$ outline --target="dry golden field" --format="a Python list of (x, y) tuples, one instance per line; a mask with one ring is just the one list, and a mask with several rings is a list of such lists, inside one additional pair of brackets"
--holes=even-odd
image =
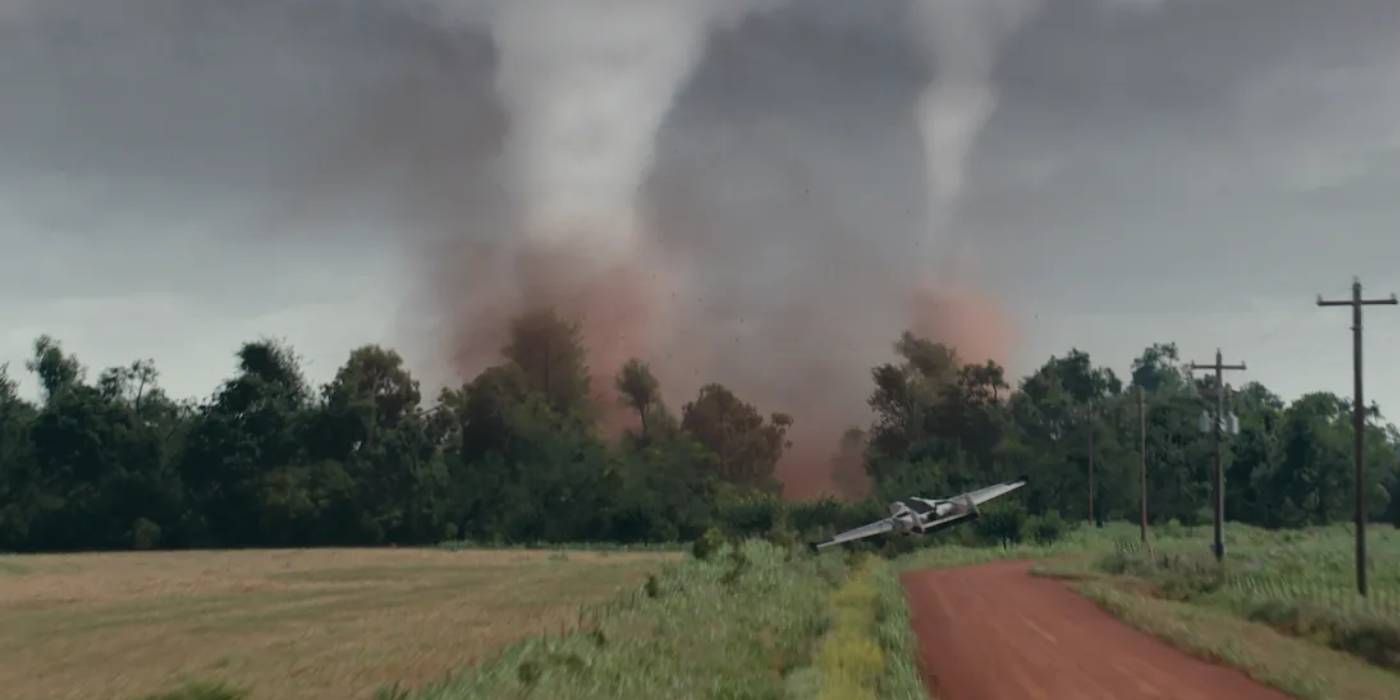
[(13, 700), (45, 698), (132, 698), (177, 687), (188, 680), (225, 681), (251, 689), (253, 698), (367, 698), (379, 687), (398, 681), (414, 686), (433, 681), (512, 642), (573, 620), (579, 604), (606, 599), (624, 586), (634, 586), (677, 555), (664, 553), (501, 551), (452, 551), (424, 549), (320, 549), (0, 556), (0, 695)]

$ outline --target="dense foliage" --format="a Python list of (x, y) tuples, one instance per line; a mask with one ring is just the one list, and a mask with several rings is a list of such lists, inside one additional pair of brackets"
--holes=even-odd
[[(1051, 359), (1013, 389), (998, 364), (963, 364), (953, 349), (907, 333), (894, 346), (899, 361), (873, 368), (872, 425), (832, 436), (834, 481), (851, 503), (782, 504), (775, 474), (793, 419), (779, 412), (766, 416), (722, 385), (709, 384), (675, 416), (662, 401), (660, 385), (645, 362), (628, 361), (610, 382), (592, 381), (578, 326), (546, 311), (519, 319), (500, 363), (428, 404), (397, 353), (374, 345), (356, 349), (326, 386), (309, 386), (291, 349), (266, 340), (238, 348), (236, 372), (204, 401), (174, 401), (163, 391), (150, 360), (106, 370), (89, 382), (85, 368), (50, 337), (37, 339), (28, 368), (41, 386), (38, 402), (23, 399), (6, 369), (0, 366), (0, 550), (34, 550), (416, 543), (456, 540), (486, 542), (695, 540), (708, 531), (807, 539), (882, 516), (886, 500), (917, 494), (947, 494), (1024, 474), (1033, 478), (1014, 511), (990, 517), (973, 533), (987, 542), (1053, 541), (1069, 522), (1087, 517), (1090, 437), (1092, 432), (1097, 520), (1132, 518), (1138, 512), (1137, 388), (1145, 392), (1150, 510), (1153, 521), (1200, 522), (1208, 516), (1213, 440), (1199, 428), (1214, 385), (1183, 370), (1174, 345), (1152, 345), (1135, 361), (1128, 385), (1080, 351)], [(1327, 393), (1308, 394), (1288, 405), (1257, 383), (1230, 393), (1241, 429), (1227, 444), (1228, 515), (1235, 519), (1272, 527), (1323, 524), (1350, 518), (1350, 422), (1346, 401)], [(1397, 475), (1400, 434), (1373, 410), (1368, 447), (1371, 514), (1400, 521)], [(598, 417), (608, 408), (635, 415), (637, 428), (617, 439), (603, 434)]]
[[(1154, 344), (1132, 363), (1132, 376), (1127, 386), (1108, 368), (1095, 367), (1086, 353), (1076, 351), (1052, 358), (1010, 391), (997, 365), (962, 365), (951, 348), (907, 335), (895, 346), (901, 361), (874, 369), (876, 390), (870, 403), (877, 413), (865, 456), (879, 495), (887, 499), (911, 493), (955, 493), (994, 480), (1029, 475), (1030, 483), (1015, 500), (1031, 515), (1044, 517), (1026, 526), (1045, 537), (1057, 529), (1059, 517), (1083, 522), (1089, 516), (1091, 445), (1095, 520), (1137, 520), (1140, 505), (1139, 388), (1143, 397), (1149, 518), (1156, 523), (1175, 519), (1187, 525), (1210, 521), (1215, 442), (1209, 428), (1217, 391), (1214, 376), (1192, 376), (1173, 344)], [(1350, 520), (1353, 500), (1351, 403), (1330, 393), (1310, 393), (1288, 404), (1257, 382), (1235, 389), (1227, 385), (1227, 409), (1238, 417), (1239, 433), (1223, 437), (1227, 519), (1271, 527), (1298, 527)], [(1400, 499), (1390, 497), (1400, 486), (1400, 432), (1385, 423), (1373, 403), (1367, 428), (1367, 491), (1371, 519), (1400, 522)], [(982, 529), (1020, 532), (1014, 512), (991, 517)]]

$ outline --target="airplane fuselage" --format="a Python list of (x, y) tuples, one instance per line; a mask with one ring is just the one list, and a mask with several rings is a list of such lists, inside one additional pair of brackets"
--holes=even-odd
[(905, 534), (922, 534), (939, 529), (952, 523), (977, 516), (977, 511), (973, 504), (951, 500), (910, 497), (890, 504), (891, 517), (895, 524), (895, 530)]

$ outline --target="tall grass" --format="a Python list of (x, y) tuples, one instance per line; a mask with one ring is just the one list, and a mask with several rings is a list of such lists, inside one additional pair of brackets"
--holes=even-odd
[(416, 694), (424, 700), (471, 698), (632, 698), (655, 697), (763, 698), (804, 697), (820, 680), (809, 667), (818, 641), (829, 628), (828, 597), (847, 580), (847, 569), (839, 555), (816, 556), (758, 541), (727, 546), (703, 560), (693, 559), (666, 569), (642, 587), (605, 606), (581, 610), (577, 626), (558, 635), (533, 639), (508, 648), (499, 657), (464, 671), (450, 681)]
[(885, 651), (875, 638), (880, 609), (879, 593), (873, 582), (873, 560), (867, 558), (846, 584), (830, 596), (831, 628), (823, 640), (817, 658), (822, 680), (821, 700), (875, 700), (886, 663)]
[(1294, 531), (1270, 531), (1230, 523), (1227, 530), (1225, 563), (1221, 566), (1205, 548), (1210, 536), (1207, 528), (1173, 528), (1173, 537), (1159, 538), (1149, 549), (1132, 540), (1121, 540), (1098, 560), (1098, 569), (1111, 574), (1131, 576), (1150, 583), (1156, 596), (1220, 609), (1247, 620), (1264, 623), (1282, 632), (1356, 655), (1375, 664), (1400, 671), (1400, 539), (1392, 528), (1378, 527), (1371, 538), (1373, 546), (1369, 572), (1371, 592), (1365, 599), (1355, 592), (1351, 531), (1343, 526)]
[(911, 622), (907, 601), (895, 567), (889, 562), (881, 560), (872, 573), (872, 581), (877, 591), (880, 606), (875, 635), (878, 642), (885, 653), (885, 666), (880, 682), (880, 697), (891, 700), (921, 700), (927, 697), (927, 692), (923, 685), (918, 664), (918, 648)]
[(907, 603), (892, 566), (885, 560), (867, 556), (862, 559), (846, 584), (832, 594), (830, 603), (831, 627), (822, 641), (816, 660), (821, 680), (821, 691), (817, 696), (823, 700), (862, 700), (878, 698), (898, 700), (921, 700), (926, 697), (917, 667), (917, 647), (910, 623)]

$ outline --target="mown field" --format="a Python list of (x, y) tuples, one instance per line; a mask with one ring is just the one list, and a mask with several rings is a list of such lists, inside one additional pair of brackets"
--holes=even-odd
[(16, 700), (44, 698), (138, 698), (196, 682), (222, 682), (249, 690), (252, 698), (366, 698), (395, 681), (414, 688), (442, 680), (452, 671), (475, 664), (509, 644), (575, 623), (580, 605), (616, 598), (620, 591), (635, 589), (677, 554), (625, 552), (455, 551), (424, 549), (320, 549), (0, 556), (0, 697)]

